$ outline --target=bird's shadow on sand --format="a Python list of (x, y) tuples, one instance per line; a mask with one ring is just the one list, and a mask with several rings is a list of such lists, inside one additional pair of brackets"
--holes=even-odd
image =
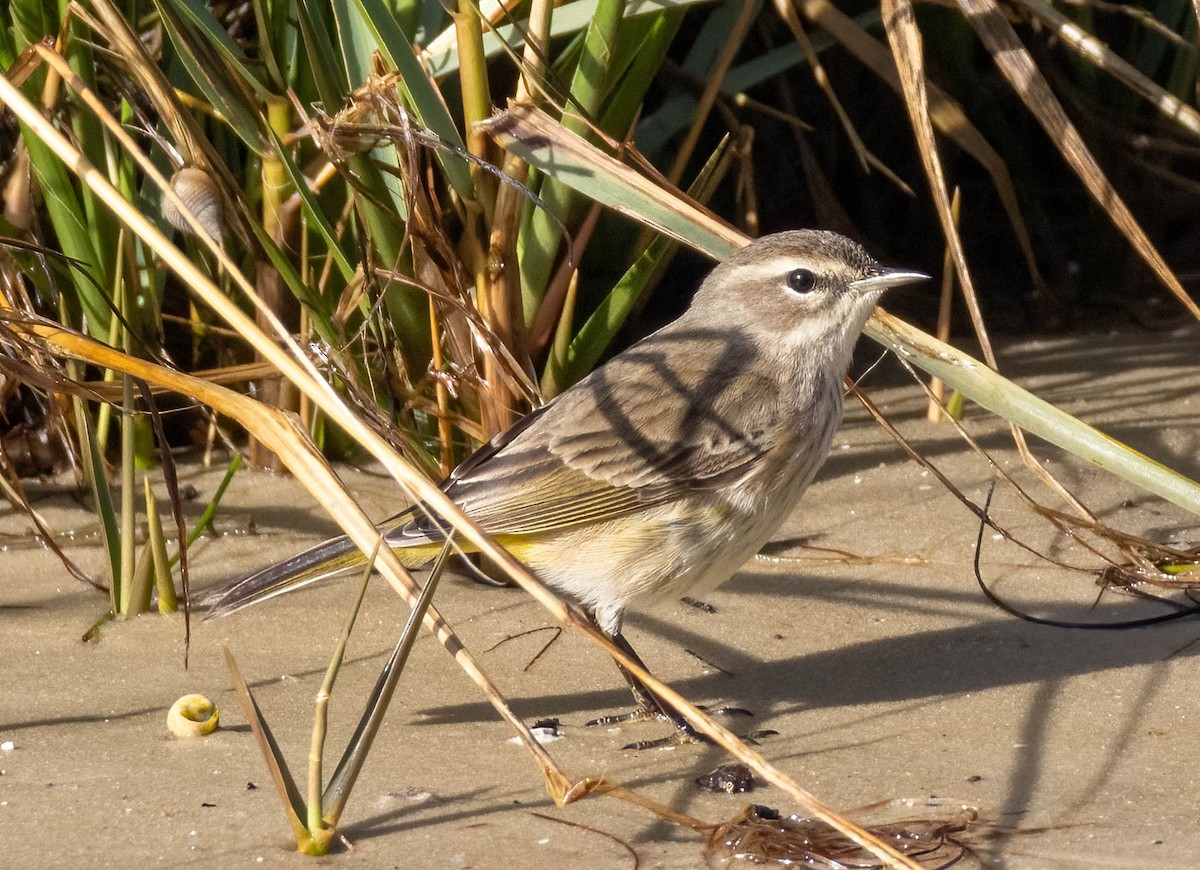
[[(1064, 680), (1081, 675), (1200, 654), (1200, 625), (1192, 617), (1173, 623), (1129, 630), (1073, 630), (1029, 623), (1004, 615), (979, 619), (975, 610), (961, 615), (970, 624), (891, 636), (808, 653), (780, 656), (779, 649), (791, 639), (775, 637), (769, 617), (760, 622), (762, 656), (746, 654), (723, 642), (720, 614), (714, 615), (712, 631), (696, 631), (672, 619), (634, 613), (628, 620), (632, 642), (649, 632), (678, 647), (693, 650), (728, 673), (715, 672), (671, 681), (673, 687), (688, 697), (703, 699), (727, 695), (736, 680), (738, 696), (765, 710), (789, 712), (794, 710), (922, 700), (1007, 686)], [(560, 694), (540, 695), (537, 707), (564, 715), (627, 706), (629, 698), (614, 668), (611, 684), (589, 671), (586, 687), (564, 687)], [(953, 612), (980, 601), (978, 592), (947, 593), (887, 583), (888, 597), (877, 602), (876, 613), (906, 609), (901, 599), (909, 598), (914, 608)], [(802, 589), (804, 598), (841, 599), (854, 608), (863, 606), (846, 592), (851, 584), (864, 599), (872, 597), (863, 584), (817, 578), (787, 579)], [(432, 724), (492, 719), (495, 712), (484, 702), (429, 708), (419, 711), (420, 723)], [(779, 590), (779, 577), (744, 575), (737, 580), (738, 595)], [(1053, 614), (1061, 618), (1088, 618), (1077, 605)], [(828, 626), (813, 623), (810, 631), (828, 634)], [(864, 621), (872, 614), (863, 608)]]
[[(841, 601), (860, 610), (863, 618), (903, 609), (959, 614), (963, 625), (915, 632), (831, 646), (811, 653), (779, 654), (797, 639), (777, 636), (769, 616), (761, 621), (763, 656), (739, 636), (744, 653), (724, 641), (719, 611), (708, 630), (704, 621), (668, 614), (664, 619), (640, 614), (630, 618), (634, 642), (650, 633), (678, 647), (694, 650), (732, 674), (716, 672), (670, 681), (685, 697), (702, 701), (735, 693), (738, 701), (752, 706), (759, 718), (724, 722), (739, 733), (770, 724), (770, 717), (811, 709), (893, 703), (903, 708), (937, 703), (941, 698), (1015, 685), (1029, 685), (1028, 697), (1019, 727), (1027, 749), (1014, 758), (1003, 797), (987, 813), (1001, 822), (986, 846), (996, 866), (1047, 775), (1042, 768), (1052, 712), (1064, 683), (1080, 675), (1198, 655), (1200, 630), (1194, 620), (1129, 631), (1079, 631), (1037, 625), (978, 610), (978, 593), (936, 591), (914, 585), (857, 583), (819, 578), (784, 578), (749, 574), (738, 579), (738, 595), (774, 595), (771, 607), (780, 607), (778, 595), (793, 585), (803, 589), (803, 597)], [(529, 697), (509, 697), (520, 716), (559, 715), (569, 724), (599, 711), (628, 708), (629, 696), (616, 672), (597, 659), (579, 672), (587, 674), (587, 683)], [(623, 784), (635, 788), (674, 783), (670, 804), (684, 813), (698, 797), (691, 780), (727, 758), (721, 749), (700, 746), (663, 764), (648, 764)], [(1140, 706), (1113, 721), (1114, 732), (1103, 757), (1088, 771), (1079, 771), (1081, 795), (1101, 789), (1123, 747), (1139, 729)], [(827, 733), (821, 737), (789, 734), (786, 749), (763, 749), (778, 761), (815, 752), (846, 750), (886, 738), (847, 731), (844, 740)], [(444, 820), (443, 813), (454, 810), (444, 805), (417, 812), (385, 812), (360, 822), (353, 832), (359, 838)], [(495, 719), (495, 712), (484, 701), (419, 709), (409, 724), (416, 727)], [(1153, 669), (1143, 685), (1132, 689), (1149, 703), (1162, 672)], [(635, 841), (673, 835), (672, 830), (654, 822), (638, 832)], [(507, 798), (485, 813), (511, 810)], [(863, 720), (888, 714), (864, 709)], [(829, 625), (813, 625), (811, 631), (828, 633)], [(872, 611), (859, 598), (875, 601)], [(802, 600), (782, 606), (805, 607)]]

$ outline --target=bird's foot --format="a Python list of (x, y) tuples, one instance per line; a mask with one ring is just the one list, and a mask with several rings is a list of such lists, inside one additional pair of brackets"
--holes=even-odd
[(707, 745), (714, 743), (710, 739), (690, 728), (677, 728), (665, 737), (654, 740), (634, 740), (634, 743), (627, 743), (621, 747), (622, 751), (630, 751), (639, 752), (645, 749), (673, 749), (677, 746), (685, 746), (698, 744)]
[(657, 706), (643, 705), (628, 712), (603, 716), (586, 722), (586, 726), (603, 726), (650, 721), (669, 720), (668, 716), (661, 712)]
[[(603, 726), (652, 721), (669, 721), (676, 725), (675, 731), (666, 737), (652, 740), (638, 741), (622, 746), (623, 750), (641, 750), (657, 748), (669, 748), (691, 744), (711, 744), (711, 740), (698, 732), (684, 721), (662, 711), (656, 703), (649, 701), (628, 712), (604, 716), (588, 721), (585, 726)], [(751, 712), (743, 708), (729, 707), (712, 708), (702, 705), (698, 708), (710, 715), (723, 716), (754, 716)], [(757, 743), (752, 736), (747, 738), (752, 745)]]
[[(623, 746), (621, 750), (631, 750), (635, 751), (658, 748), (671, 748), (690, 744), (711, 745), (715, 742), (706, 735), (699, 733), (690, 726), (678, 726), (674, 732), (666, 737), (647, 741), (637, 741)], [(749, 746), (758, 746), (763, 738), (779, 735), (777, 731), (770, 729), (761, 729), (738, 736), (741, 741)]]
[[(655, 703), (650, 702), (624, 713), (602, 716), (586, 722), (586, 726), (603, 726), (650, 721), (675, 721), (674, 717), (664, 713)], [(740, 716), (753, 717), (754, 713), (744, 708), (728, 706), (713, 708), (706, 705), (698, 705), (698, 709), (714, 716)]]
[(608, 725), (652, 721), (669, 721), (675, 724), (675, 731), (667, 737), (651, 740), (637, 741), (624, 745), (621, 749), (635, 751), (658, 748), (669, 748), (690, 744), (701, 744), (711, 742), (684, 721), (668, 715), (652, 699), (648, 699), (635, 709), (626, 713), (604, 716), (587, 722), (587, 726)]
[(712, 743), (711, 739), (697, 732), (689, 726), (675, 728), (673, 733), (665, 737), (653, 740), (637, 741), (624, 745), (622, 751), (635, 751), (672, 748), (679, 746), (700, 744), (701, 745), (708, 745)]

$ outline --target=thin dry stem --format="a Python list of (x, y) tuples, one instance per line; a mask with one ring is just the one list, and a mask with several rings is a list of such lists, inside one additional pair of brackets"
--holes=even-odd
[[(945, 342), (949, 340), (950, 324), (952, 309), (954, 280), (953, 259), (951, 247), (948, 243), (945, 247), (942, 268), (942, 283), (939, 301), (936, 335), (939, 340)], [(929, 384), (931, 397), (927, 407), (927, 419), (931, 422), (937, 422), (942, 419), (944, 411), (942, 404), (944, 392), (944, 383), (940, 378), (932, 377)], [(961, 198), (960, 188), (955, 186), (951, 203), (951, 213), (955, 227), (959, 225)]]
[[(883, 0), (884, 22), (904, 88), (905, 99), (921, 156), (930, 184), (938, 216), (952, 256), (956, 272), (985, 361), (994, 371), (999, 369), (983, 317), (947, 193), (946, 180), (934, 137), (923, 66), (923, 48), (910, 0)], [(1033, 455), (1020, 428), (1014, 424), (1010, 430), (1019, 452), (1027, 467), (1083, 516), (1091, 517), (1087, 510)]]
[(704, 90), (694, 111), (692, 123), (676, 154), (675, 159), (667, 177), (673, 185), (678, 186), (695, 149), (704, 125), (720, 92), (720, 88), (727, 72), (741, 47), (743, 39), (753, 23), (757, 7), (755, 0), (744, 0), (741, 9), (728, 37), (719, 52)]
[[(446, 518), (466, 539), (558, 619), (581, 630), (641, 679), (654, 695), (670, 704), (696, 729), (716, 741), (765, 780), (785, 790), (813, 816), (833, 826), (895, 867), (917, 867), (905, 856), (824, 805), (729, 732), (646, 671), (535, 578), (511, 554), (492, 539), (437, 487), (395, 452), (376, 432), (351, 413), (331, 385), (325, 382), (276, 319), (267, 318), (280, 343), (268, 339), (245, 313), (108, 183), (107, 179), (44, 118), (16, 88), (0, 75), (0, 98), (102, 201), (180, 275), (181, 279), (228, 323), (262, 349), (266, 357), (336, 423), (380, 460), (401, 487), (436, 515)], [(326, 490), (319, 494), (333, 517), (365, 554), (370, 551), (378, 537), (376, 528), (343, 489), (322, 457), (286, 415), (232, 393), (215, 402), (287, 457), (289, 467), (302, 481), (323, 480)], [(548, 791), (556, 801), (565, 802), (572, 793), (572, 783), (515, 713), (439, 614), (431, 606), (425, 621), (506, 722), (515, 729), (543, 775)], [(171, 379), (176, 389), (211, 405), (216, 387), (126, 356), (54, 326), (34, 332), (66, 351), (130, 374), (152, 372), (156, 380)], [(390, 548), (380, 552), (380, 570), (389, 583), (413, 606), (420, 591)], [(161, 175), (130, 142), (127, 146), (155, 181), (167, 187)], [(256, 307), (261, 304), (244, 278), (233, 268), (228, 271)], [(217, 247), (215, 255), (225, 263), (227, 256)]]
[(805, 56), (817, 85), (825, 94), (847, 136), (864, 171), (869, 171), (868, 150), (858, 134), (857, 130), (838, 97), (819, 57), (800, 21), (794, 6), (794, 0), (774, 0), (775, 9), (790, 31)]

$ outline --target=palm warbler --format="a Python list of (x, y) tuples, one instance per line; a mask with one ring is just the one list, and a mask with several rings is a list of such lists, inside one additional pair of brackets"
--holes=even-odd
[[(547, 584), (579, 604), (601, 630), (633, 656), (620, 628), (628, 605), (649, 598), (700, 594), (724, 581), (766, 543), (793, 509), (826, 457), (843, 410), (843, 378), (860, 331), (884, 290), (928, 278), (917, 272), (882, 267), (854, 242), (828, 231), (792, 231), (760, 238), (712, 270), (683, 316), (629, 348), (542, 408), (535, 410), (460, 465), (443, 484), (444, 492)], [(343, 536), (238, 581), (209, 597), (210, 615), (222, 615), (293, 588), (364, 564), (363, 554)], [(430, 561), (443, 546), (434, 522), (412, 508), (379, 525), (404, 565), (416, 568)], [(663, 715), (667, 708), (626, 671), (639, 710), (598, 722)], [(685, 722), (672, 716), (683, 738), (690, 732)]]

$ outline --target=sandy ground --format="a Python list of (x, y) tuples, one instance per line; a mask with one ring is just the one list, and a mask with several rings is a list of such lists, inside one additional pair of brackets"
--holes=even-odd
[[(1193, 727), (1200, 717), (1195, 668), (1200, 626), (1193, 618), (1136, 631), (1069, 631), (1015, 620), (984, 600), (972, 575), (976, 519), (854, 406), (818, 482), (768, 553), (707, 599), (715, 614), (668, 602), (630, 619), (629, 635), (655, 672), (697, 703), (747, 707), (756, 717), (726, 720), (734, 730), (773, 729), (760, 751), (802, 785), (841, 810), (888, 798), (940, 796), (977, 804), (984, 819), (970, 835), (985, 864), (1010, 867), (1196, 867), (1200, 850)], [(303, 776), (314, 697), (349, 601), (350, 585), (334, 583), (223, 620), (193, 625), (190, 668), (183, 667), (181, 618), (148, 617), (105, 626), (97, 643), (79, 638), (105, 607), (103, 599), (70, 579), (54, 556), (29, 544), (26, 523), (6, 510), (0, 516), (7, 549), (0, 560), (0, 744), (0, 830), (5, 866), (313, 866), (293, 851), (289, 830), (222, 661), (221, 643), (233, 648), (298, 776)], [(559, 810), (549, 801), (534, 766), (451, 659), (427, 635), (418, 641), (389, 717), (342, 821), (354, 849), (315, 862), (358, 867), (633, 867), (685, 867), (702, 864), (700, 838), (624, 803), (596, 798)], [(701, 792), (692, 781), (724, 759), (710, 746), (623, 753), (621, 744), (665, 733), (660, 723), (584, 729), (589, 718), (627, 707), (629, 698), (615, 669), (581, 637), (563, 636), (527, 668), (551, 632), (504, 638), (550, 625), (550, 618), (523, 594), (453, 579), (438, 590), (438, 605), (524, 717), (560, 717), (565, 736), (548, 747), (572, 778), (601, 773), (708, 822), (728, 818), (750, 801), (793, 811), (772, 787), (733, 797)], [(1200, 476), (1200, 332), (1078, 337), (1009, 347), (1003, 368), (1043, 396), (1190, 476)], [(252, 472), (240, 473), (218, 522), (225, 535), (192, 554), (199, 589), (295, 551), (331, 529), (296, 482)], [(1094, 611), (1095, 575), (1055, 567), (985, 535), (984, 571), (1003, 595), (1044, 615), (1083, 620), (1161, 612), (1150, 605), (1110, 596)], [(1106, 521), (1131, 532), (1192, 545), (1200, 543), (1198, 518), (1037, 443), (1045, 463)], [(884, 368), (867, 379), (884, 411), (971, 499), (982, 499), (991, 473), (948, 427), (927, 424), (917, 389)], [(381, 582), (372, 588), (332, 703), (331, 756), (342, 743), (407, 611)], [(1095, 568), (1097, 560), (1036, 520), (1007, 489), (997, 495), (995, 518), (1062, 561)], [(177, 695), (206, 692), (221, 706), (223, 729), (210, 738), (181, 742), (166, 735), (164, 713)], [(69, 554), (91, 570), (101, 563), (86, 515), (64, 489), (46, 485), (33, 490), (52, 523), (78, 532)], [(1028, 483), (1002, 426), (974, 408), (966, 424), (1003, 466)], [(372, 512), (390, 513), (389, 485), (376, 475), (348, 470), (344, 478)], [(192, 471), (184, 475), (206, 501), (221, 473)]]

